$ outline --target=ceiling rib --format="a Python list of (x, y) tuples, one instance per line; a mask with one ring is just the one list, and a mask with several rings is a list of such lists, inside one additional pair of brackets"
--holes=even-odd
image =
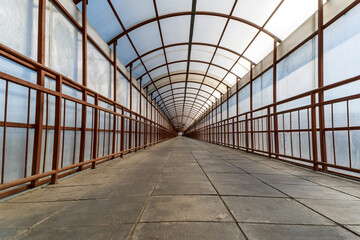
[[(211, 64), (215, 57), (219, 46), (221, 42), (225, 32), (230, 20), (231, 15), (232, 15), (238, 1), (239, 0), (235, 0), (231, 10), (228, 18), (227, 19), (222, 32), (220, 36), (219, 40), (217, 44), (214, 52), (211, 59), (207, 69), (205, 73), (205, 75), (202, 81), (203, 84), (204, 82), (206, 77), (205, 77), (208, 73), (209, 70), (211, 66)], [(217, 88), (220, 84), (216, 87), (217, 90)]]
[[(112, 3), (111, 4), (111, 0), (107, 0), (107, 1), (109, 5), (112, 10), (112, 11), (120, 25), (124, 32), (126, 32), (126, 29), (123, 24)], [(126, 33), (126, 36), (128, 39), (135, 52), (138, 57), (140, 56), (128, 33)], [(142, 59), (140, 57), (139, 61), (140, 60), (145, 70), (147, 71), (147, 69)], [(149, 73), (148, 75), (151, 81), (153, 81)], [(132, 76), (130, 76), (130, 81), (132, 81)], [(157, 91), (155, 84), (154, 86)], [(161, 99), (160, 92), (159, 94), (159, 95)]]
[[(230, 69), (226, 74), (222, 80), (218, 85), (222, 84), (221, 83), (226, 77), (231, 70), (236, 64), (239, 59), (244, 55), (247, 50), (254, 41), (259, 34), (260, 34), (261, 30), (260, 29), (257, 33), (247, 46), (243, 52), (239, 57), (237, 61), (235, 61), (233, 65)], [(266, 25), (270, 20), (272, 17), (280, 7), (284, 1), (285, 0), (281, 0), (281, 1), (274, 10), (269, 17), (265, 22), (261, 28), (262, 29), (264, 29)], [(276, 40), (275, 37), (274, 40)]]
[[(193, 32), (194, 32), (195, 16), (197, 0), (192, 0), (192, 6), (191, 17), (190, 26), (189, 41), (188, 50), (187, 65), (185, 83), (185, 88), (184, 103), (182, 113), (185, 113), (184, 112), (185, 103), (186, 93), (186, 89), (188, 81), (190, 66), (190, 62), (192, 46)], [(182, 119), (183, 121), (183, 118)]]
[[(225, 71), (228, 71), (228, 69), (224, 67), (210, 62), (197, 60), (190, 60), (190, 62), (197, 63), (201, 63), (209, 65), (219, 68)], [(148, 71), (149, 73), (155, 70), (165, 66), (180, 63), (189, 61), (187, 60), (177, 60), (179, 61), (168, 62), (167, 64), (163, 64), (155, 67), (151, 69)], [(145, 73), (141, 75), (137, 78), (138, 80), (147, 74), (147, 72), (145, 72)], [(230, 72), (234, 75), (239, 77), (238, 75), (232, 72)], [(169, 73), (170, 75), (170, 72)], [(155, 81), (156, 83), (156, 80)]]
[[(188, 42), (184, 42), (182, 43), (178, 43), (167, 45), (166, 46), (153, 49), (141, 55), (140, 58), (142, 58), (152, 53), (163, 49), (164, 48), (169, 48), (179, 46), (188, 45)], [(241, 53), (239, 53), (233, 50), (226, 48), (222, 46), (218, 46), (219, 49), (226, 51), (238, 56), (241, 56)], [(194, 42), (192, 42), (192, 45), (206, 46), (211, 47), (216, 47), (216, 45), (208, 43)], [(135, 59), (128, 63), (126, 66), (127, 68), (131, 64), (139, 60), (139, 58), (135, 58)], [(243, 60), (244, 59), (250, 63), (256, 64), (254, 62), (247, 58), (248, 57), (243, 56)]]
[[(168, 61), (166, 52), (164, 46), (163, 34), (162, 33), (160, 22), (161, 21), (157, 20), (157, 23), (160, 35), (161, 42), (164, 56), (165, 60), (165, 64), (167, 68), (168, 73), (170, 76), (170, 73)], [(153, 0), (153, 5), (156, 15), (157, 19), (158, 17), (158, 8), (157, 10), (156, 0)], [(171, 84), (171, 77), (169, 77), (169, 81)], [(146, 72), (148, 73), (152, 71), (152, 70), (148, 71)], [(172, 89), (172, 85), (170, 85), (171, 87), (171, 91)], [(175, 105), (175, 100), (174, 103)]]
[[(138, 28), (150, 23), (160, 20), (168, 18), (182, 16), (193, 15), (193, 11), (187, 11), (183, 12), (179, 12), (168, 14), (162, 15), (158, 17), (151, 18), (137, 24), (125, 30), (121, 33), (116, 36), (111, 40), (107, 44), (110, 45), (118, 39), (126, 35), (130, 32)], [(228, 19), (229, 18), (232, 20), (244, 23), (257, 29), (260, 30), (269, 36), (281, 42), (280, 38), (279, 38), (274, 34), (254, 23), (248, 20), (241, 18), (233, 16), (230, 16), (226, 14), (216, 12), (200, 11), (196, 11), (195, 15), (199, 15), (214, 16)]]

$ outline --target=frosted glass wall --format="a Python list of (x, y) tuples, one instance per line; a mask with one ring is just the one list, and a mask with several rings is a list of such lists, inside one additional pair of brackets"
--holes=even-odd
[(57, 71), (82, 85), (82, 36), (80, 31), (57, 9), (52, 2), (48, 0), (46, 3), (47, 4), (46, 13), (46, 31), (45, 29), (46, 37), (46, 54), (45, 61), (47, 66)]
[(38, 7), (39, 3), (38, 0), (0, 0), (0, 43), (5, 45), (22, 54), (37, 61), (37, 46), (38, 24)]

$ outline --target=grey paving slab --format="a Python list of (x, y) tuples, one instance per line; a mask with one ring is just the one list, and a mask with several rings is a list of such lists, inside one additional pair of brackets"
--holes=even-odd
[(10, 239), (19, 234), (27, 230), (27, 228), (0, 228), (0, 239)]
[(310, 181), (321, 184), (321, 185), (335, 187), (343, 186), (352, 187), (350, 186), (356, 187), (360, 187), (359, 182), (357, 182), (349, 180), (335, 176), (319, 175), (321, 176), (308, 176), (302, 177), (309, 180)]
[(234, 166), (228, 165), (205, 165), (207, 166), (203, 166), (204, 171), (208, 173), (213, 172), (220, 172), (237, 173), (245, 173), (245, 172), (238, 168)]
[[(135, 229), (133, 239), (240, 239), (244, 237), (235, 222), (234, 217), (250, 239), (352, 239), (358, 237), (350, 231), (359, 232), (360, 220), (359, 190), (360, 183), (343, 179), (249, 153), (186, 138), (176, 138), (135, 153), (125, 155), (123, 159), (116, 159), (97, 166), (96, 170), (86, 170), (60, 180), (59, 184), (43, 187), (0, 203), (0, 239), (11, 238), (20, 233), (19, 239), (61, 239), (125, 239), (138, 219), (140, 220)], [(346, 225), (351, 231), (339, 226), (332, 226), (333, 221)], [(291, 199), (280, 190), (296, 199)]]
[(233, 221), (230, 214), (218, 196), (153, 196), (150, 200), (147, 206), (144, 211), (142, 218), (141, 217), (140, 222), (174, 221), (219, 221), (217, 222), (226, 221)]
[(358, 185), (354, 186), (343, 186), (331, 187), (334, 189), (347, 193), (360, 198), (360, 186)]
[(136, 220), (146, 200), (146, 197), (120, 197), (122, 198), (102, 199), (82, 200), (76, 202), (62, 211), (56, 214), (43, 223), (43, 226), (59, 227), (88, 226), (94, 226), (127, 223), (135, 223)]
[(39, 222), (43, 220), (49, 216), (71, 204), (71, 202), (52, 202), (30, 203), (9, 203), (0, 203), (0, 228), (25, 228), (30, 227)]
[(87, 193), (97, 188), (100, 185), (95, 185), (73, 186), (61, 186), (55, 187), (44, 187), (40, 189), (26, 193), (20, 196), (13, 199), (9, 200), (9, 202), (38, 202), (59, 201), (72, 201), (78, 199)]
[(297, 176), (292, 175), (288, 175), (280, 174), (282, 175), (270, 174), (251, 174), (255, 177), (261, 180), (270, 184), (279, 184), (298, 185), (319, 185), (317, 184)]
[(82, 196), (81, 199), (104, 198), (113, 198), (123, 196), (148, 196), (151, 192), (155, 184), (155, 179), (154, 181), (150, 181), (146, 179), (140, 180), (142, 179), (134, 180), (128, 180), (118, 179), (118, 180), (105, 184), (101, 187)]
[(219, 192), (222, 195), (230, 195), (249, 196), (253, 196), (274, 197), (285, 197), (285, 195), (269, 186), (265, 184), (261, 183), (256, 183), (250, 184), (237, 182), (219, 181), (213, 182), (213, 183), (215, 187)]
[(138, 225), (132, 238), (134, 240), (145, 240), (149, 239), (158, 240), (173, 240), (196, 239), (216, 240), (233, 239), (245, 239), (245, 238), (235, 223), (222, 223), (202, 222), (180, 223), (172, 223), (166, 222), (164, 223), (141, 223)]
[(286, 198), (274, 198), (252, 197), (241, 197), (225, 196), (223, 198), (225, 202), (234, 215), (238, 222), (259, 223), (302, 224), (325, 225), (334, 225), (334, 223), (292, 199)]
[(184, 194), (197, 194), (201, 195), (206, 194), (216, 194), (215, 190), (212, 186), (209, 181), (181, 181), (183, 182), (175, 181), (171, 181), (161, 180), (158, 184), (154, 192), (154, 195), (163, 195)]
[(15, 239), (21, 239), (28, 240), (26, 239), (41, 240), (46, 240), (50, 239), (54, 240), (75, 239), (83, 240), (114, 239), (126, 239), (129, 234), (131, 230), (132, 224), (118, 224), (116, 225), (88, 226), (79, 226), (61, 227), (55, 228), (50, 226), (44, 227), (36, 227), (19, 236), (19, 237)]
[(293, 225), (281, 225), (259, 224), (240, 224), (241, 228), (244, 230), (245, 234), (249, 239), (266, 240), (293, 239), (291, 240), (336, 240), (343, 239), (352, 240), (359, 239), (359, 237), (344, 229), (338, 226), (315, 226)]
[(345, 227), (347, 227), (353, 231), (360, 235), (360, 225), (348, 225)]
[(292, 197), (302, 199), (321, 199), (342, 200), (357, 200), (357, 198), (341, 192), (325, 187), (321, 186), (309, 185), (296, 185), (296, 187), (293, 186), (295, 185), (281, 184), (271, 184), (275, 187), (286, 194), (290, 195)]
[(241, 184), (245, 184), (260, 183), (260, 181), (254, 177), (248, 174), (242, 173), (238, 173), (210, 172), (211, 173), (207, 173), (207, 175), (211, 181), (218, 182), (218, 181), (225, 182), (236, 182)]
[(305, 199), (298, 200), (313, 209), (335, 221), (342, 224), (351, 224), (360, 225), (360, 201), (336, 200), (332, 199), (332, 200)]

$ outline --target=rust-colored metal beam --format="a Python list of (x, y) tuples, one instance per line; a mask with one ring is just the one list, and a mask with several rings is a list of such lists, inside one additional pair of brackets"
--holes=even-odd
[[(141, 58), (143, 58), (148, 55), (157, 51), (159, 51), (163, 49), (180, 46), (184, 46), (188, 45), (188, 42), (184, 42), (180, 43), (176, 43), (167, 45), (153, 49), (145, 53), (144, 53), (139, 57), (137, 57), (129, 62), (126, 66), (127, 67), (131, 64), (135, 63), (137, 61)], [(218, 48), (225, 51), (233, 54), (239, 57), (240, 56), (244, 59), (250, 63), (252, 62), (251, 60), (244, 56), (241, 56), (241, 53), (239, 53), (233, 50), (222, 46), (218, 46)], [(202, 46), (206, 46), (216, 48), (217, 46), (217, 45), (209, 43), (197, 42), (192, 42), (192, 45)]]
[[(32, 175), (36, 175), (39, 174), (40, 168), (41, 150), (42, 144), (40, 144), (42, 141), (43, 123), (44, 93), (38, 91), (36, 97), (35, 129), (34, 136), (34, 144), (32, 168)], [(37, 59), (39, 64), (45, 64), (45, 41), (46, 15), (45, 17), (46, 11), (46, 0), (39, 0), (38, 25), (38, 44)], [(40, 86), (44, 86), (45, 73), (41, 68), (37, 74), (37, 84)], [(38, 180), (33, 180), (31, 183), (31, 187), (35, 187)]]
[[(279, 38), (274, 34), (270, 32), (256, 24), (248, 20), (241, 18), (217, 12), (200, 11), (196, 11), (194, 15), (205, 16), (212, 16), (229, 19), (248, 25), (261, 31), (273, 38), (279, 40), (277, 41), (281, 42), (280, 38)], [(179, 12), (162, 15), (158, 17), (151, 18), (137, 24), (127, 29), (123, 32), (114, 37), (113, 39), (108, 42), (108, 45), (111, 45), (113, 42), (131, 32), (147, 24), (160, 20), (174, 17), (183, 16), (190, 16), (192, 15), (192, 11), (187, 11), (183, 12)]]

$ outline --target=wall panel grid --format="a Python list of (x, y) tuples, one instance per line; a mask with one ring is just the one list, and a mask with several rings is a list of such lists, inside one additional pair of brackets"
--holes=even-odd
[[(319, 26), (320, 31), (316, 32), (308, 39), (297, 46), (287, 55), (281, 59), (276, 59), (276, 47), (273, 52), (273, 64), (237, 91), (230, 99), (228, 105), (226, 100), (213, 110), (208, 112), (184, 132), (187, 136), (221, 145), (256, 153), (302, 165), (318, 170), (333, 172), (360, 179), (360, 151), (358, 147), (360, 143), (360, 66), (360, 49), (357, 44), (360, 40), (360, 24), (352, 24), (360, 21), (360, 4), (352, 4), (344, 11), (335, 16), (329, 24)], [(233, 107), (234, 103), (233, 99), (237, 99), (235, 113)], [(212, 120), (203, 122), (208, 116)]]
[[(112, 59), (87, 33), (87, 27), (82, 27), (81, 21), (77, 22), (61, 5), (58, 1), (43, 0), (29, 1), (15, 0), (17, 1), (1, 1), (2, 11), (11, 20), (15, 15), (19, 17), (18, 22), (7, 22), (7, 26), (19, 29), (25, 25), (27, 32), (19, 31), (20, 37), (12, 42), (8, 39), (9, 35), (0, 44), (0, 197), (11, 194), (49, 182), (56, 183), (57, 179), (90, 167), (94, 168), (98, 164), (130, 152), (155, 144), (175, 136), (175, 132), (171, 125), (158, 109), (153, 108), (153, 115), (158, 117), (150, 119), (150, 102), (148, 97), (142, 95), (137, 87), (133, 85)], [(0, 26), (0, 36), (10, 30)], [(86, 16), (86, 4), (82, 14)], [(129, 93), (132, 85), (132, 94)], [(19, 15), (16, 11), (23, 13)]]

